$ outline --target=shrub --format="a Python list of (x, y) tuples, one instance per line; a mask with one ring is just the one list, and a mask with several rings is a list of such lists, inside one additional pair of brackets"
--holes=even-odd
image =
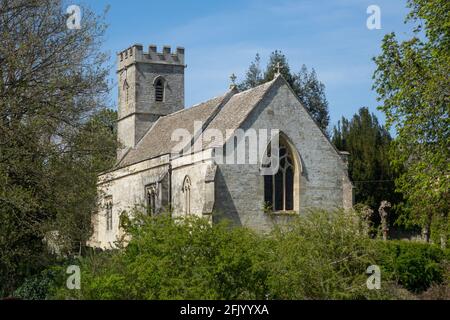
[[(362, 225), (355, 212), (333, 211), (315, 211), (292, 219), (289, 223), (275, 228), (270, 234), (259, 234), (242, 227), (231, 227), (225, 223), (211, 224), (204, 219), (192, 217), (174, 219), (167, 215), (151, 217), (137, 213), (133, 220), (127, 220), (125, 226), (131, 240), (126, 245), (119, 243), (118, 249), (98, 253), (92, 252), (79, 260), (81, 271), (81, 290), (66, 290), (62, 285), (53, 298), (100, 299), (409, 299), (416, 298), (397, 284), (395, 279), (408, 289), (414, 289), (423, 284), (433, 283), (442, 278), (438, 267), (442, 252), (433, 246), (394, 242), (382, 242), (368, 238), (366, 226)], [(382, 266), (382, 279), (381, 290), (368, 290), (366, 284), (368, 266), (376, 264)]]
[(62, 280), (62, 276), (65, 269), (60, 266), (55, 265), (46, 269), (39, 273), (25, 279), (21, 286), (14, 291), (13, 296), (16, 298), (28, 300), (44, 300), (52, 298), (54, 295), (55, 289), (61, 284)]
[(19, 288), (15, 290), (13, 296), (17, 298), (29, 300), (43, 300), (47, 298), (48, 291), (51, 286), (51, 279), (44, 275), (39, 274), (26, 279), (23, 283)]
[(260, 244), (261, 237), (246, 228), (230, 228), (224, 223), (212, 226), (203, 219), (191, 217), (183, 219), (173, 219), (168, 216), (150, 217), (139, 214), (127, 228), (132, 237), (125, 249), (99, 254), (95, 254), (81, 260), (82, 269), (81, 289), (72, 292), (61, 290), (57, 297), (68, 297), (90, 299), (262, 299), (266, 291), (265, 284), (266, 271), (263, 267), (264, 253)]
[(287, 227), (276, 229), (272, 235), (273, 245), (273, 252), (270, 267), (269, 285), (271, 297), (277, 299), (349, 299), (379, 297), (385, 293), (376, 290), (369, 291), (366, 286), (367, 277), (366, 272), (367, 267), (375, 263), (375, 249), (371, 240), (362, 229), (359, 221), (355, 212), (333, 211), (335, 212), (315, 211), (292, 221)]
[(419, 293), (427, 289), (434, 284), (438, 285), (442, 283), (444, 279), (444, 265), (449, 256), (436, 245), (416, 242), (398, 240), (396, 241), (378, 242), (378, 260), (382, 268), (384, 274), (409, 290), (415, 293)]

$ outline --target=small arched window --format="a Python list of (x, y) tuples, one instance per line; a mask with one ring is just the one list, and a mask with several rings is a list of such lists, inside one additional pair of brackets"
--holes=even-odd
[(191, 212), (191, 181), (189, 177), (190, 176), (186, 176), (183, 183), (182, 190), (184, 194), (184, 211), (186, 215), (190, 214)]
[(157, 195), (157, 189), (156, 184), (152, 184), (146, 187), (146, 199), (147, 211), (148, 215), (155, 215), (157, 212), (157, 207), (156, 203)]
[(161, 78), (157, 78), (155, 84), (154, 83), (155, 91), (155, 101), (160, 102), (164, 101), (164, 80)]

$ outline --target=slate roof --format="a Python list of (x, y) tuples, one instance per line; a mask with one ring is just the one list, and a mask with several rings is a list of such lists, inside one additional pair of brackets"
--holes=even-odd
[[(152, 158), (171, 153), (173, 149), (179, 142), (177, 141), (171, 141), (172, 132), (178, 128), (188, 130), (193, 137), (194, 133), (194, 121), (201, 121), (208, 129), (212, 128), (220, 130), (225, 138), (225, 130), (237, 129), (270, 88), (277, 78), (271, 81), (254, 88), (238, 93), (232, 90), (223, 95), (183, 110), (159, 118), (133, 149), (130, 149), (124, 157), (116, 164), (116, 168), (126, 166)], [(203, 147), (205, 150), (208, 146), (209, 142), (204, 142)]]

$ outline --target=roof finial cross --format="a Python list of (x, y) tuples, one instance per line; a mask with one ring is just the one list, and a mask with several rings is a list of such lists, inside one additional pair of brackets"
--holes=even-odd
[(277, 62), (276, 67), (275, 77), (276, 76), (277, 76), (281, 74), (281, 69), (283, 68), (280, 63), (281, 62)]
[(233, 87), (237, 86), (236, 85), (235, 81), (236, 81), (237, 78), (235, 74), (233, 72), (230, 76), (231, 84), (230, 83), (230, 88)]

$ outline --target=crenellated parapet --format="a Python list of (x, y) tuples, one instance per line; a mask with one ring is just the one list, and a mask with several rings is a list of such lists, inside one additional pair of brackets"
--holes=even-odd
[[(159, 117), (168, 115), (184, 108), (184, 92), (185, 52), (184, 48), (178, 46), (173, 53), (169, 46), (164, 46), (158, 50), (157, 45), (150, 45), (145, 53), (142, 44), (135, 44), (117, 54), (118, 102), (118, 139), (124, 147), (123, 151), (135, 147), (137, 143), (146, 133)], [(122, 155), (122, 150), (118, 155)]]
[(163, 46), (162, 52), (157, 52), (157, 45), (150, 45), (148, 51), (149, 52), (144, 52), (142, 44), (135, 44), (127, 49), (122, 51), (117, 54), (118, 58), (118, 71), (122, 70), (123, 68), (128, 66), (137, 62), (144, 63), (150, 63), (176, 65), (180, 65), (184, 66), (184, 57), (185, 51), (183, 47), (177, 47), (175, 52), (171, 52), (171, 46)]

